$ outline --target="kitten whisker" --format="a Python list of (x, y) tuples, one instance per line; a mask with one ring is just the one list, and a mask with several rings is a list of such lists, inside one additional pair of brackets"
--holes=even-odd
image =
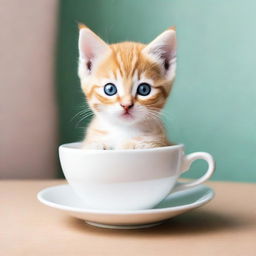
[[(166, 121), (171, 121), (169, 114), (167, 117), (167, 113), (162, 109), (159, 111), (160, 110), (156, 108), (152, 108), (151, 106), (151, 109), (157, 109), (157, 111), (156, 111), (159, 115), (159, 116), (165, 120)], [(156, 110), (152, 110), (154, 111)]]
[(82, 117), (77, 123), (75, 127), (78, 128), (78, 126), (82, 121), (87, 119), (88, 118), (94, 115), (93, 112), (89, 112), (91, 113), (88, 113), (83, 116)]
[(151, 110), (150, 109), (147, 113), (146, 117), (145, 118), (145, 119), (150, 120), (151, 119), (159, 121), (161, 120), (158, 112)]
[(82, 115), (86, 113), (87, 110), (84, 109), (80, 111), (73, 116), (70, 121), (72, 121), (77, 117)]
[[(78, 71), (82, 89), (88, 100), (84, 102), (83, 110), (79, 111), (72, 119), (79, 119), (77, 125), (87, 123), (95, 115), (94, 119), (89, 126), (83, 145), (87, 148), (122, 149), (158, 147), (161, 146), (169, 145), (164, 128), (163, 119), (167, 119), (167, 115), (161, 111), (163, 106), (167, 99), (175, 76), (175, 70), (176, 56), (172, 53), (176, 52), (176, 36), (174, 28), (166, 31), (147, 45), (143, 46), (139, 43), (133, 42), (124, 42), (115, 44), (110, 46), (96, 35), (89, 29), (84, 30), (82, 25), (79, 35), (79, 57), (79, 66)], [(98, 130), (99, 132), (90, 132), (90, 130)], [(87, 107), (92, 106), (93, 112)], [(126, 81), (129, 76), (131, 81)], [(136, 137), (143, 138), (137, 140)], [(128, 127), (129, 132), (126, 131)]]

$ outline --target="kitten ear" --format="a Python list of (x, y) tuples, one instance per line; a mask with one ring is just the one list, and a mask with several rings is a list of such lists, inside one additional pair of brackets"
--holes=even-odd
[(103, 41), (103, 40), (87, 27), (83, 24), (79, 24), (79, 40), (78, 44), (79, 52), (79, 72), (80, 74), (80, 70), (85, 72), (85, 74), (90, 74), (93, 69), (98, 62), (111, 52), (111, 50), (108, 44)]
[(175, 27), (171, 27), (156, 38), (143, 49), (143, 53), (145, 54), (161, 65), (164, 71), (165, 76), (168, 80), (172, 80), (175, 76), (176, 66), (176, 32)]

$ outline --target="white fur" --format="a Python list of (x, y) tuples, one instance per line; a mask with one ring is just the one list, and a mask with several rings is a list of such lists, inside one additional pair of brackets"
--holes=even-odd
[[(86, 86), (85, 91), (90, 91), (90, 86), (97, 85), (94, 90), (99, 94), (110, 99), (116, 99), (117, 95), (120, 97), (120, 102), (102, 105), (95, 95), (88, 102), (90, 106), (94, 110), (95, 116), (87, 130), (87, 134), (84, 143), (84, 148), (103, 149), (141, 148), (148, 147), (165, 146), (169, 143), (165, 135), (164, 129), (160, 119), (155, 112), (147, 106), (135, 101), (127, 116), (121, 104), (132, 104), (132, 99), (136, 96), (138, 86), (142, 83), (148, 83), (151, 87), (150, 95), (144, 96), (137, 95), (138, 98), (146, 100), (159, 92), (159, 88), (154, 88), (154, 82), (150, 79), (141, 74), (139, 78), (136, 70), (133, 77), (128, 79), (121, 76), (118, 70), (115, 78), (114, 74), (109, 74), (109, 78), (101, 79), (94, 75), (94, 70), (96, 70), (98, 64), (111, 54), (111, 48), (101, 39), (89, 29), (85, 28), (80, 30), (79, 41), (79, 69), (78, 71), (82, 86)], [(162, 67), (162, 71), (166, 79), (172, 81), (175, 75), (176, 61), (176, 35), (174, 30), (168, 30), (163, 33), (148, 45), (144, 49), (142, 53), (155, 62), (158, 62)], [(112, 96), (107, 96), (104, 91), (104, 86), (108, 83), (113, 83), (117, 88), (117, 94)], [(164, 68), (164, 64), (168, 61), (169, 65), (168, 69)], [(121, 59), (120, 62), (121, 69), (124, 69)], [(91, 62), (91, 68), (88, 68), (88, 62)], [(93, 104), (98, 104), (94, 109)], [(116, 58), (121, 58), (118, 54)], [(129, 87), (131, 91), (126, 91)], [(133, 59), (134, 63), (137, 59)]]
[(89, 142), (91, 141), (85, 141), (83, 148), (88, 149), (119, 149), (126, 148), (125, 143), (132, 140), (137, 137), (143, 137), (143, 141), (135, 143), (134, 148), (142, 148), (146, 146), (149, 146), (148, 142), (156, 142), (162, 140), (163, 129), (162, 125), (160, 121), (155, 121), (149, 120), (142, 123), (138, 123), (134, 125), (129, 126), (115, 123), (110, 120), (104, 119), (98, 116), (92, 121), (88, 130), (88, 136), (91, 128), (99, 128), (107, 132), (107, 135), (102, 136), (97, 138), (97, 142), (95, 141)]

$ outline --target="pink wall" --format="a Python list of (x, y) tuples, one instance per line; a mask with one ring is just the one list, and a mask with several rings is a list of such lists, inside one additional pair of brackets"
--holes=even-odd
[(56, 176), (57, 121), (55, 97), (54, 92), (54, 57), (56, 34), (57, 8), (58, 0), (38, 0), (34, 1), (28, 0), (0, 0), (0, 77), (1, 81), (0, 88), (0, 178), (48, 178)]

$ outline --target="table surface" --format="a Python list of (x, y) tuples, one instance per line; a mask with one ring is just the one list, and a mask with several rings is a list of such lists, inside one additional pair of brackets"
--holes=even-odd
[(1, 255), (34, 255), (60, 255), (64, 256), (83, 255), (98, 255), (102, 256), (109, 255), (141, 255), (209, 255), (230, 255), (234, 256), (239, 255), (256, 256), (256, 184), (216, 182), (207, 182), (216, 191), (216, 197), (209, 204), (185, 214), (174, 218), (159, 226), (150, 229), (132, 230), (116, 230), (102, 229), (87, 225), (84, 221), (68, 216), (64, 213), (41, 204), (36, 198), (37, 192), (46, 187), (65, 183), (65, 180), (15, 181), (0, 181), (0, 237)]

